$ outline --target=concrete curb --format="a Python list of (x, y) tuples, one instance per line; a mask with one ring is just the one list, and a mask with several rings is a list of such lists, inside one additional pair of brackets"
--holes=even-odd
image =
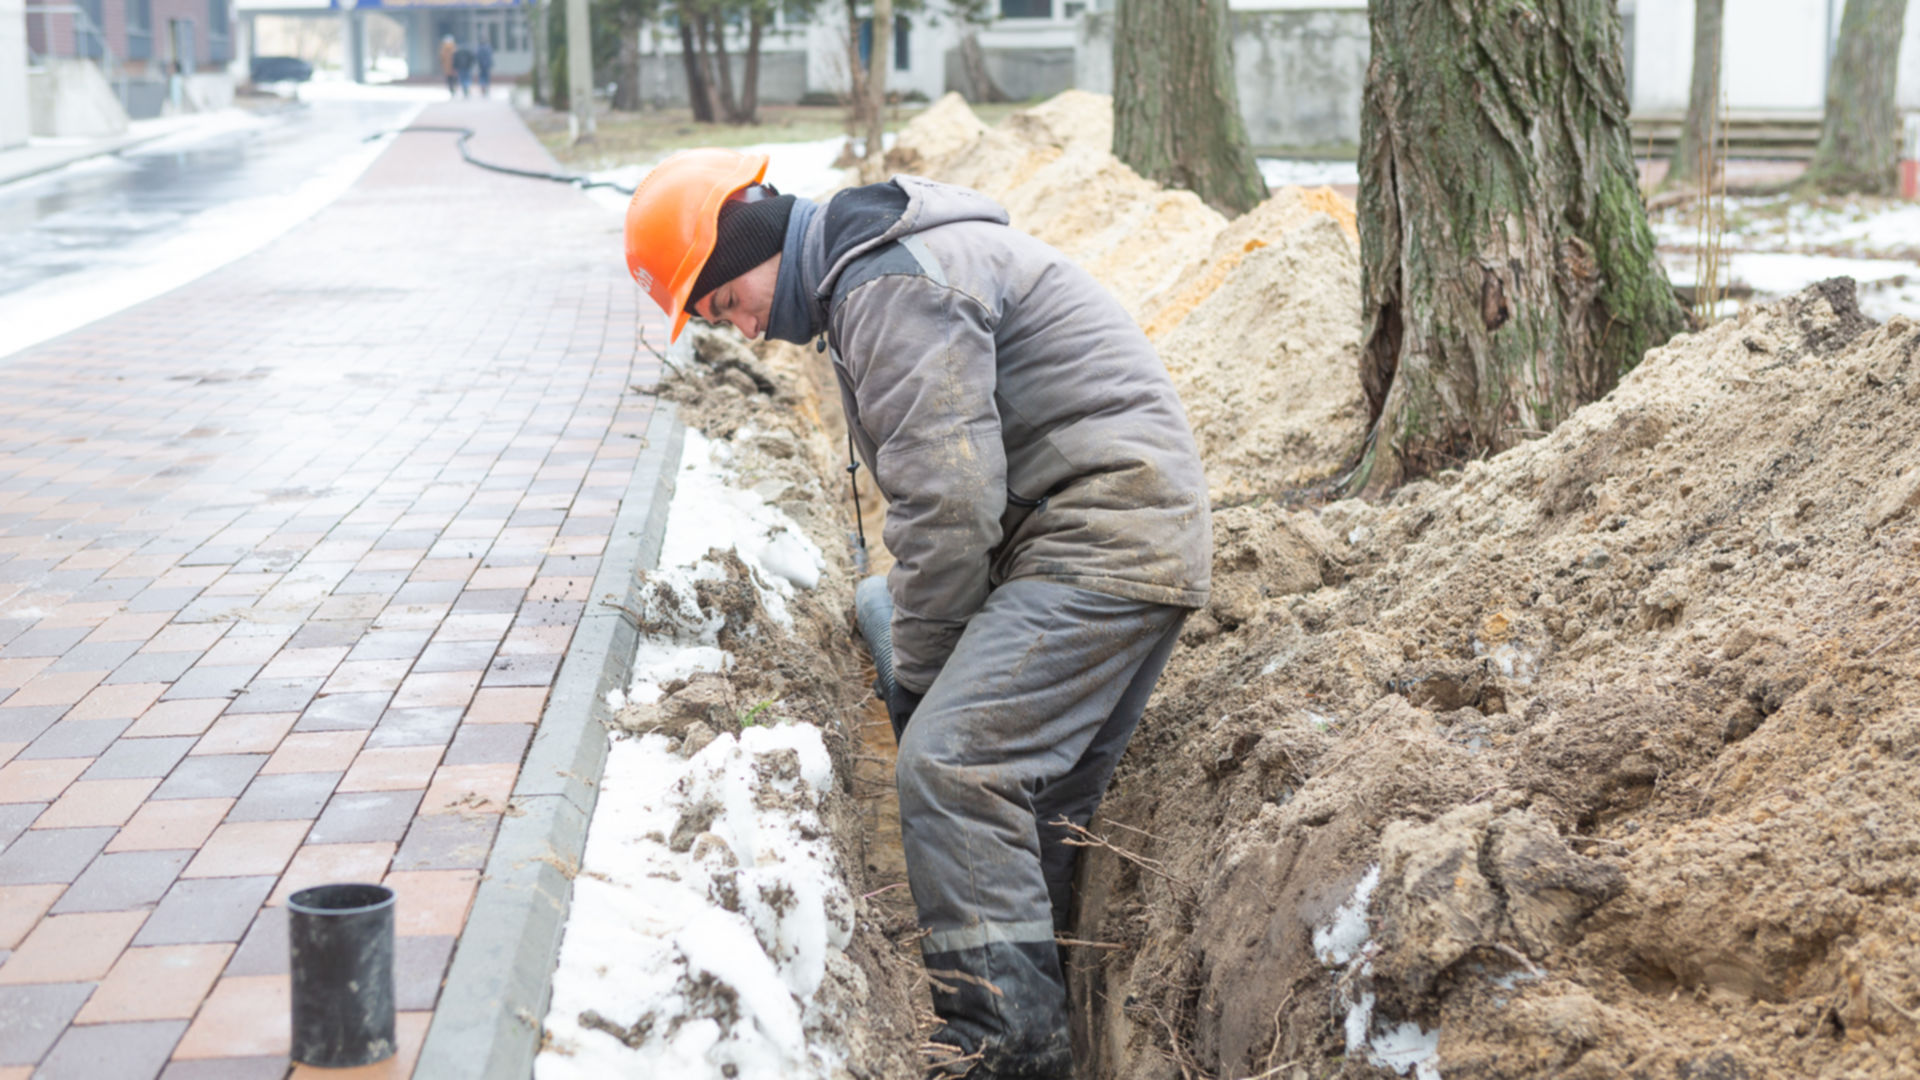
[(413, 1075), (438, 1080), (526, 1080), (532, 1073), (571, 895), (571, 879), (581, 860), (606, 756), (607, 690), (627, 687), (639, 632), (624, 610), (637, 607), (637, 572), (658, 564), (685, 433), (672, 404), (658, 401), (583, 616), (554, 685), (481, 880)]

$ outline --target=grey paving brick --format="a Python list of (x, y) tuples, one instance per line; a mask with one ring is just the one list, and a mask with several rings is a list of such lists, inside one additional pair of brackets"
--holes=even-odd
[(219, 755), (189, 756), (179, 764), (149, 798), (156, 800), (239, 796), (268, 758), (265, 754)]
[(526, 595), (525, 590), (513, 589), (492, 589), (488, 590), (467, 590), (460, 593), (452, 610), (453, 614), (510, 614), (517, 611)]
[(393, 870), (483, 869), (499, 819), (498, 815), (438, 814), (416, 818), (391, 865)]
[(371, 630), (354, 645), (348, 655), (347, 660), (376, 660), (411, 659), (420, 655), (431, 639), (432, 630)]
[(169, 1064), (159, 1080), (284, 1080), (290, 1068), (288, 1056), (267, 1057), (231, 1058), (175, 1061)]
[(0, 742), (30, 743), (48, 729), (68, 710), (68, 706), (35, 706), (0, 709)]
[(273, 975), (286, 974), (290, 969), (289, 944), (287, 926), (287, 909), (283, 904), (261, 908), (223, 973), (232, 976)]
[(325, 681), (325, 677), (302, 677), (296, 678), (254, 679), (226, 710), (227, 714), (241, 713), (298, 712), (306, 708)]
[(430, 1010), (435, 1006), (456, 940), (452, 935), (442, 936), (398, 936), (395, 940), (394, 964), (396, 1008), (401, 1011)]
[(204, 655), (200, 652), (164, 652), (136, 653), (112, 671), (104, 681), (110, 684), (157, 682), (174, 683)]
[(334, 794), (307, 837), (307, 844), (362, 842), (398, 842), (402, 840), (423, 793), (419, 791), (392, 791), (388, 792), (344, 792)]
[(52, 672), (77, 671), (112, 671), (134, 655), (142, 643), (138, 641), (126, 642), (84, 642), (67, 651), (46, 670)]
[(231, 698), (236, 696), (258, 672), (260, 665), (202, 665), (191, 668), (162, 695), (162, 700), (220, 698)]
[(419, 604), (450, 604), (460, 595), (464, 587), (463, 583), (458, 581), (423, 581), (407, 583), (395, 592), (391, 602), (396, 605)]
[(49, 804), (45, 803), (16, 803), (14, 804), (0, 804), (0, 850), (4, 850), (17, 837), (28, 829), (32, 823)]
[(84, 1025), (69, 1027), (33, 1075), (36, 1080), (100, 1080), (109, 1076), (117, 1080), (156, 1080), (189, 1023), (182, 1020)]
[(343, 773), (292, 773), (256, 776), (225, 818), (229, 822), (313, 819), (319, 815)]
[(178, 612), (197, 597), (201, 590), (196, 587), (171, 587), (167, 588), (148, 588), (126, 602), (125, 611), (132, 613)]
[(101, 754), (134, 722), (130, 719), (79, 719), (75, 720), (60, 720), (48, 728), (18, 755), (23, 759), (90, 757)]
[(112, 600), (127, 600), (150, 586), (154, 579), (149, 577), (116, 577), (98, 579), (73, 594), (72, 600), (76, 602), (96, 602)]
[(435, 672), (484, 670), (492, 660), (497, 643), (493, 641), (472, 641), (468, 642), (438, 642), (428, 645), (420, 654), (412, 669), (415, 672)]
[(540, 577), (592, 577), (597, 573), (601, 559), (597, 556), (548, 556), (541, 561)]
[(422, 708), (388, 710), (382, 717), (364, 745), (368, 748), (437, 745), (445, 745), (452, 739), (464, 711), (461, 707), (430, 707)]
[(561, 654), (534, 654), (530, 655), (509, 655), (496, 657), (490, 664), (482, 681), (484, 687), (546, 687), (554, 681), (563, 658)]
[(59, 657), (76, 645), (93, 631), (90, 627), (34, 628), (21, 633), (0, 650), (0, 658)]
[(31, 1066), (36, 1064), (57, 1041), (94, 989), (94, 983), (70, 983), (15, 986), (0, 986), (0, 1066)]
[(75, 880), (118, 830), (112, 827), (29, 830), (14, 840), (0, 855), (0, 884), (66, 884)]
[(192, 736), (118, 739), (81, 775), (81, 779), (88, 780), (165, 777), (175, 768), (198, 739)]
[(158, 945), (237, 942), (243, 937), (262, 903), (270, 893), (277, 879), (271, 875), (250, 877), (181, 879), (176, 881), (133, 939), (133, 945)]
[(362, 619), (316, 621), (301, 626), (286, 644), (288, 648), (338, 647), (355, 645), (371, 626), (371, 620)]
[(101, 854), (95, 859), (51, 908), (52, 913), (116, 911), (137, 909), (158, 903), (195, 853), (183, 850)]
[(391, 596), (405, 584), (409, 571), (358, 571), (348, 574), (333, 591), (333, 596), (366, 595)]
[(518, 763), (522, 761), (533, 732), (533, 726), (526, 724), (465, 724), (458, 730), (442, 760), (444, 765), (457, 765)]
[(366, 730), (375, 728), (392, 695), (386, 692), (370, 692), (325, 695), (317, 698), (307, 707), (293, 729), (302, 732), (313, 731)]

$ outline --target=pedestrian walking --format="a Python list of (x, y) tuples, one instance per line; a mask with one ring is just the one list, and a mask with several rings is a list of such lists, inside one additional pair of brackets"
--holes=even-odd
[(490, 97), (491, 72), (494, 60), (493, 50), (487, 38), (483, 35), (479, 40), (474, 53), (479, 85), (483, 97)]
[(472, 74), (475, 62), (474, 51), (465, 45), (460, 45), (453, 54), (453, 66), (457, 76), (460, 95), (464, 97), (470, 97)]
[(457, 88), (457, 78), (455, 68), (455, 58), (458, 50), (453, 36), (449, 34), (444, 36), (439, 48), (439, 56), (450, 97), (456, 96)]
[(889, 576), (896, 690), (888, 706), (899, 741), (896, 775), (907, 869), (942, 1027), (931, 1038), (974, 1061), (974, 1080), (1067, 1080), (1072, 1068), (1059, 932), (1067, 928), (1076, 853), (1058, 819), (1084, 826), (1093, 816), (1189, 611), (1207, 600), (1212, 546), (1206, 480), (1185, 414), (1159, 357), (1131, 317), (1097, 281), (1055, 249), (1008, 226), (1007, 212), (982, 194), (908, 175), (842, 192), (822, 204), (781, 194), (764, 182), (767, 156), (707, 148), (678, 154), (649, 173), (630, 203), (624, 232), (629, 270), (680, 331), (691, 314), (742, 332), (830, 349), (852, 440), (889, 504), (883, 536), (897, 563)]

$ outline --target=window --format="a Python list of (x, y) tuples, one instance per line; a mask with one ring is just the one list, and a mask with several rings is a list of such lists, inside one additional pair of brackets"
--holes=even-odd
[(74, 18), (74, 31), (76, 56), (81, 58), (100, 59), (104, 54), (102, 6), (101, 0), (80, 0), (79, 5), (82, 14)]
[(229, 41), (230, 29), (232, 20), (230, 12), (230, 0), (208, 0), (208, 42), (209, 62), (216, 64), (225, 63), (233, 59)]
[(1052, 0), (1000, 0), (1000, 13), (1003, 18), (1051, 19), (1053, 15)]
[(152, 57), (152, 0), (126, 0), (126, 36), (127, 58), (131, 60), (144, 60)]

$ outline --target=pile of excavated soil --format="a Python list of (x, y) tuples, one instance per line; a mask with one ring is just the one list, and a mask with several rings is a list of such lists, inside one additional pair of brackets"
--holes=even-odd
[(1230, 222), (1190, 192), (1166, 189), (1139, 176), (1111, 154), (1112, 118), (1110, 98), (1071, 90), (988, 129), (955, 94), (930, 107), (901, 133), (887, 160), (889, 170), (915, 173), (980, 190), (1006, 205), (1013, 224), (1063, 251), (1104, 282), (1153, 339), (1176, 382), (1202, 447), (1214, 501), (1241, 502), (1314, 484), (1329, 477), (1362, 440), (1365, 416), (1358, 376), (1360, 339), (1359, 270), (1353, 205), (1330, 189), (1284, 188), (1250, 212)]
[(1120, 850), (1095, 850), (1083, 870), (1076, 937), (1119, 947), (1071, 950), (1083, 1075), (1107, 1078), (1385, 1076), (1414, 1067), (1448, 1077), (1902, 1077), (1920, 1075), (1920, 363), (1920, 324), (1863, 320), (1843, 279), (1655, 349), (1616, 391), (1542, 438), (1445, 478), (1406, 486), (1384, 505), (1347, 501), (1302, 513), (1267, 504), (1218, 511), (1214, 600), (1192, 619), (1095, 828)]

